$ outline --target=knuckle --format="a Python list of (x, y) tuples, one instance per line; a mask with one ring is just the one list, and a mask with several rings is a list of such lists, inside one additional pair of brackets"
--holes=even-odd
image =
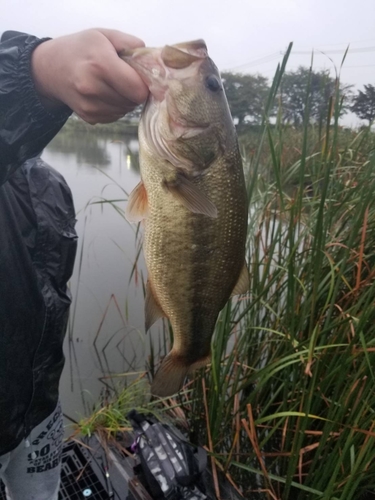
[(82, 66), (80, 71), (74, 83), (76, 91), (80, 94), (86, 96), (95, 96), (97, 93), (97, 89), (96, 82), (100, 79), (100, 75), (103, 73), (103, 69), (101, 63), (95, 60), (91, 59)]
[(86, 96), (92, 96), (94, 93), (93, 87), (89, 80), (83, 79), (75, 82), (76, 91), (81, 95)]
[(87, 70), (89, 74), (96, 76), (102, 74), (104, 71), (104, 67), (102, 62), (98, 57), (94, 56), (92, 57), (91, 57), (87, 64), (88, 64), (88, 66)]

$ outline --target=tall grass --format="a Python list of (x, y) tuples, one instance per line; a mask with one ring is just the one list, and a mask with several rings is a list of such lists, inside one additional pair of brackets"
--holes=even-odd
[[(206, 445), (212, 456), (213, 469), (222, 469), (247, 499), (358, 499), (367, 491), (375, 490), (375, 279), (375, 140), (369, 128), (359, 132), (343, 131), (338, 123), (341, 102), (338, 90), (332, 98), (325, 129), (316, 129), (309, 122), (307, 113), (303, 129), (296, 131), (282, 125), (282, 101), (276, 124), (269, 125), (268, 114), (277, 97), (287, 55), (275, 76), (258, 142), (254, 145), (245, 134), (241, 139), (249, 197), (249, 225), (247, 256), (251, 277), (250, 291), (247, 295), (232, 299), (220, 314), (212, 344), (212, 363), (191, 380), (177, 400), (170, 400), (171, 409), (179, 405), (179, 416), (189, 423), (192, 441)], [(157, 346), (151, 349), (151, 373), (157, 361)], [(165, 338), (168, 343), (170, 332), (166, 328)], [(308, 110), (310, 95), (306, 94), (306, 106)]]
[[(343, 142), (338, 120), (341, 102), (338, 93), (332, 99), (325, 132), (319, 136), (306, 118), (303, 130), (294, 136), (293, 155), (288, 151), (290, 130), (281, 125), (281, 119), (272, 128), (265, 118), (264, 139), (245, 161), (250, 199), (247, 257), (251, 276), (251, 285), (248, 295), (233, 299), (221, 313), (212, 344), (212, 364), (189, 385), (194, 389), (182, 395), (181, 404), (187, 419), (191, 424), (192, 439), (208, 444), (215, 466), (227, 472), (241, 489), (245, 498), (294, 499), (357, 499), (368, 490), (375, 490), (375, 306), (375, 155), (373, 134), (367, 129), (350, 134), (350, 141)], [(273, 90), (275, 97), (282, 73), (277, 72)], [(265, 145), (269, 153), (267, 158), (262, 152)]]

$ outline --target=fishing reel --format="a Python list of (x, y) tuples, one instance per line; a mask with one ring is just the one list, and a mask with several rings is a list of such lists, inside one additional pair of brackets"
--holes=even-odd
[(146, 487), (152, 499), (159, 500), (212, 500), (213, 497), (207, 496), (202, 479), (202, 474), (205, 470), (207, 465), (207, 453), (202, 447), (192, 445), (185, 438), (174, 426), (162, 423), (150, 415), (146, 416), (133, 410), (128, 414), (128, 418), (132, 425), (135, 435), (135, 440), (131, 448), (138, 457), (140, 462), (135, 473)]

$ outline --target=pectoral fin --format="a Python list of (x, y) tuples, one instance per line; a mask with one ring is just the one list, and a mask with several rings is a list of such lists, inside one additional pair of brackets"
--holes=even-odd
[(128, 199), (128, 202), (125, 213), (126, 219), (130, 222), (139, 222), (142, 220), (147, 218), (148, 214), (148, 207), (147, 194), (146, 190), (142, 181), (133, 189)]
[(148, 280), (146, 285), (145, 308), (145, 327), (146, 333), (152, 325), (160, 318), (165, 316), (165, 315), (155, 298), (154, 294), (149, 281)]
[(245, 262), (242, 269), (238, 280), (232, 292), (231, 297), (242, 294), (248, 292), (250, 285), (249, 277), (249, 273), (246, 262)]
[(182, 205), (192, 212), (206, 215), (213, 218), (217, 218), (217, 208), (194, 184), (183, 176), (181, 175), (172, 180), (164, 180), (163, 184), (166, 190), (172, 194)]

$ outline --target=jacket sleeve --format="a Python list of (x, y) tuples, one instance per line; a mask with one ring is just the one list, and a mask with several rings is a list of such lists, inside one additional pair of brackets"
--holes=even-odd
[(21, 165), (27, 160), (40, 154), (43, 149), (62, 127), (72, 111), (66, 106), (56, 112), (47, 111), (41, 103), (37, 94), (31, 74), (31, 54), (36, 47), (48, 39), (39, 39), (31, 35), (15, 32), (5, 32), (1, 38), (0, 47), (0, 186)]

